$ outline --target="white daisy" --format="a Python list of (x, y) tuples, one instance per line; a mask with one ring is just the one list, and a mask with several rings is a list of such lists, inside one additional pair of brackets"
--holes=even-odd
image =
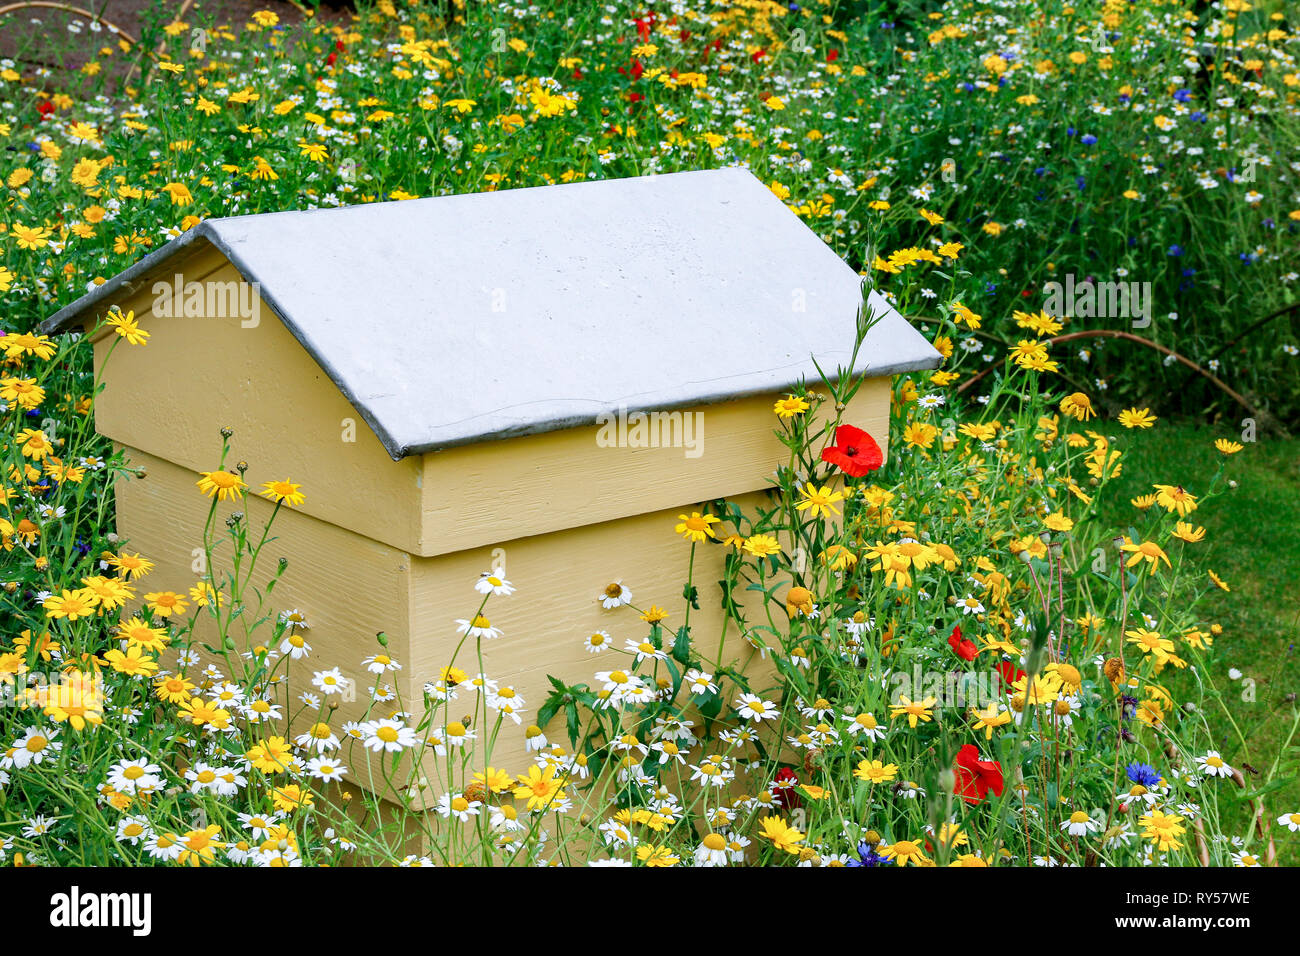
[(362, 665), (368, 672), (377, 675), (384, 673), (386, 671), (395, 671), (401, 669), (401, 665), (386, 655), (382, 654), (375, 654), (363, 660)]
[(1100, 829), (1101, 825), (1090, 818), (1086, 811), (1076, 810), (1067, 819), (1061, 822), (1060, 829), (1073, 836), (1085, 836)]
[(491, 640), (499, 638), (502, 633), (500, 629), (493, 626), (487, 618), (480, 614), (471, 620), (457, 619), (457, 632), (471, 637)]
[(416, 746), (418, 742), (415, 731), (400, 721), (389, 719), (366, 721), (361, 727), (364, 737), (364, 745), (372, 751), (394, 753)]
[(151, 792), (161, 785), (161, 768), (156, 764), (143, 760), (118, 762), (110, 768), (108, 774), (108, 781), (117, 790), (126, 794), (133, 794), (139, 791)]
[(282, 641), (279, 647), (280, 653), (287, 655), (294, 660), (300, 660), (306, 658), (311, 652), (311, 647), (300, 634), (290, 631)]
[(625, 650), (635, 655), (634, 664), (638, 664), (647, 659), (662, 661), (667, 660), (667, 654), (661, 649), (656, 647), (647, 639), (640, 641), (628, 638), (625, 642)]
[(138, 845), (140, 841), (152, 835), (152, 831), (148, 821), (145, 817), (137, 815), (122, 817), (117, 824), (115, 839), (120, 842), (128, 842), (134, 845)]
[(622, 584), (621, 580), (610, 583), (597, 598), (605, 609), (613, 609), (630, 603), (632, 599), (632, 592)]
[(1278, 817), (1276, 821), (1278, 825), (1287, 827), (1292, 832), (1296, 832), (1300, 831), (1300, 812), (1285, 813)]
[(0, 768), (8, 769), (13, 768), (22, 769), (30, 765), (38, 765), (61, 750), (63, 744), (56, 739), (58, 730), (38, 727), (27, 728), (22, 737), (14, 741), (8, 753), (0, 754)]
[(478, 801), (472, 801), (460, 794), (453, 794), (449, 792), (442, 795), (435, 808), (439, 814), (445, 818), (453, 817), (460, 822), (467, 822), (471, 817), (479, 814), (482, 804)]
[(343, 694), (344, 690), (351, 684), (350, 680), (342, 674), (340, 668), (336, 667), (329, 670), (316, 672), (312, 679), (312, 684), (319, 689), (326, 695)]
[(694, 852), (696, 866), (707, 867), (725, 866), (728, 862), (727, 844), (726, 840), (722, 835), (715, 833), (708, 833)]
[(739, 696), (734, 706), (739, 715), (744, 719), (759, 722), (765, 719), (774, 720), (779, 716), (779, 711), (774, 703), (770, 701), (765, 701), (756, 695), (749, 693)]
[(516, 589), (511, 583), (502, 576), (493, 571), (484, 571), (475, 584), (475, 588), (478, 593), (486, 595), (505, 596), (513, 594)]
[(1208, 776), (1229, 777), (1233, 775), (1234, 769), (1225, 762), (1217, 751), (1209, 751), (1204, 755), (1196, 758), (1199, 769)]
[(305, 771), (311, 776), (322, 781), (333, 782), (342, 780), (347, 768), (337, 761), (323, 756), (318, 756), (309, 761)]

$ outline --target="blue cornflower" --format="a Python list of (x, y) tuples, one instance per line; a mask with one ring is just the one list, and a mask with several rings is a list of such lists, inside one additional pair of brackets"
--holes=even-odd
[(1184, 103), (1190, 100), (1192, 95), (1190, 90), (1185, 88), (1180, 88), (1173, 94), (1175, 99), (1180, 103)]
[(876, 853), (874, 846), (862, 840), (858, 845), (857, 849), (860, 859), (856, 861), (850, 860), (846, 865), (850, 867), (870, 867), (891, 865), (891, 861), (887, 858)]
[(1081, 143), (1084, 145), (1093, 145), (1097, 143), (1098, 139), (1095, 135), (1089, 134), (1085, 134), (1081, 139)]
[(1126, 768), (1126, 773), (1129, 779), (1133, 782), (1149, 788), (1158, 785), (1161, 778), (1160, 773), (1150, 765), (1139, 763), (1131, 763)]
[(1183, 248), (1179, 244), (1174, 244), (1169, 247), (1167, 251), (1168, 256), (1174, 257), (1178, 257), (1184, 254)]

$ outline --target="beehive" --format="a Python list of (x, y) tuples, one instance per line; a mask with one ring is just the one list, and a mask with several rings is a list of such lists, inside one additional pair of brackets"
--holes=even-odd
[[(134, 312), (151, 338), (143, 349), (119, 346), (104, 364), (116, 336), (100, 331), (94, 343), (96, 372), (106, 384), (95, 405), (96, 425), (147, 477), (120, 482), (116, 494), (117, 532), (156, 564), (152, 588), (182, 591), (196, 582), (193, 566), (209, 504), (194, 487), (199, 473), (216, 468), (221, 428), (233, 429), (231, 463), (245, 460), (249, 485), (287, 477), (303, 485), (303, 506), (281, 511), (256, 584), (264, 583), (280, 557), (289, 561), (273, 603), (305, 613), (314, 669), (339, 666), (361, 689), (340, 716), (359, 716), (374, 679), (359, 666), (383, 631), (402, 669), (394, 680), (408, 703), (449, 658), (458, 638), (454, 620), (473, 616), (479, 573), (501, 566), (519, 592), (492, 602), (488, 614), (504, 636), (484, 644), (486, 672), (524, 695), (530, 720), (548, 690), (547, 675), (586, 681), (602, 662), (586, 653), (583, 639), (599, 628), (621, 640), (644, 632), (634, 612), (605, 610), (597, 600), (610, 581), (623, 580), (638, 606), (661, 605), (679, 622), (688, 548), (672, 532), (678, 514), (724, 496), (752, 509), (786, 453), (773, 434), (772, 402), (794, 384), (849, 362), (861, 299), (860, 278), (750, 173), (729, 169), (205, 221), (47, 320), (43, 332), (90, 328), (112, 307)], [(887, 447), (891, 375), (936, 366), (940, 355), (874, 292), (869, 305), (879, 318), (858, 355), (856, 372), (870, 376), (843, 416)], [(696, 549), (700, 606), (691, 623), (706, 656), (720, 629), (721, 546)], [(267, 519), (272, 505), (251, 495), (238, 504), (255, 526)], [(659, 414), (657, 436), (637, 431), (637, 413)]]

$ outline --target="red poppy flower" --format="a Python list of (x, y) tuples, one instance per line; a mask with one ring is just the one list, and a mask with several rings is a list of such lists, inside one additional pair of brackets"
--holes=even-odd
[(954, 770), (956, 775), (956, 793), (968, 802), (973, 804), (981, 802), (990, 790), (999, 798), (1003, 792), (1003, 776), (1000, 763), (996, 761), (983, 761), (978, 758), (978, 749), (973, 745), (962, 746), (958, 754)]
[(631, 76), (633, 82), (637, 81), (644, 72), (644, 65), (637, 59), (633, 59), (630, 68), (621, 66), (616, 69), (621, 74)]
[(44, 100), (37, 104), (37, 109), (43, 119), (45, 118), (54, 112), (55, 108), (54, 104), (48, 100)]
[(974, 660), (978, 653), (977, 647), (972, 641), (963, 638), (960, 625), (955, 625), (949, 640), (950, 648), (962, 659), (969, 662)]
[(773, 802), (788, 810), (796, 809), (802, 806), (802, 798), (794, 789), (798, 783), (797, 774), (790, 767), (782, 767), (777, 772), (773, 788)]
[(861, 477), (881, 467), (883, 460), (882, 452), (873, 438), (863, 430), (851, 425), (840, 425), (835, 434), (835, 444), (823, 450), (822, 459), (840, 468), (845, 474), (855, 477)]
[(1013, 693), (1012, 686), (1016, 681), (1021, 679), (1026, 676), (1024, 671), (1014, 666), (1013, 662), (1007, 661), (1002, 661), (997, 666), (997, 670), (1004, 684), (1007, 693)]
[(835, 49), (830, 49), (827, 54), (826, 59), (828, 63), (834, 62), (838, 59), (839, 55), (839, 51)]

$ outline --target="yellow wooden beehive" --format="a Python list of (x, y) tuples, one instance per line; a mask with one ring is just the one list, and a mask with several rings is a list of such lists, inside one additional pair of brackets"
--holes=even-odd
[[(524, 696), (527, 725), (549, 689), (547, 674), (576, 683), (604, 665), (583, 646), (592, 631), (608, 631), (617, 646), (645, 630), (634, 612), (605, 610), (599, 599), (611, 582), (623, 581), (638, 608), (659, 605), (680, 621), (687, 549), (673, 531), (678, 515), (725, 496), (752, 510), (787, 452), (773, 435), (772, 402), (796, 383), (849, 360), (861, 298), (859, 277), (748, 171), (730, 169), (206, 221), (49, 319), (42, 332), (93, 328), (111, 307), (134, 312), (150, 338), (145, 348), (116, 347), (110, 330), (95, 338), (95, 366), (105, 385), (95, 404), (96, 425), (146, 476), (116, 486), (117, 532), (157, 566), (146, 589), (184, 591), (194, 584), (209, 503), (195, 487), (200, 473), (216, 469), (223, 428), (232, 430), (229, 465), (244, 460), (250, 487), (286, 477), (302, 485), (304, 504), (281, 512), (255, 584), (264, 584), (281, 557), (289, 564), (273, 595), (273, 607), (305, 615), (312, 668), (339, 667), (360, 689), (340, 718), (359, 717), (373, 685), (386, 681), (411, 707), (457, 646), (456, 620), (471, 617), (480, 598), (472, 587), (486, 569), (501, 569), (519, 592), (492, 601), (488, 615), (503, 637), (483, 643), (485, 673)], [(869, 303), (878, 320), (858, 355), (857, 371), (871, 375), (843, 416), (886, 446), (891, 375), (937, 365), (940, 356), (875, 293)], [(722, 547), (696, 549), (700, 609), (691, 620), (704, 654), (721, 629)], [(378, 679), (361, 668), (382, 631), (401, 670)], [(255, 528), (267, 519), (273, 505), (251, 495), (218, 511), (244, 510)], [(467, 654), (455, 663), (473, 673), (479, 664)], [(522, 735), (500, 748), (518, 753)]]

